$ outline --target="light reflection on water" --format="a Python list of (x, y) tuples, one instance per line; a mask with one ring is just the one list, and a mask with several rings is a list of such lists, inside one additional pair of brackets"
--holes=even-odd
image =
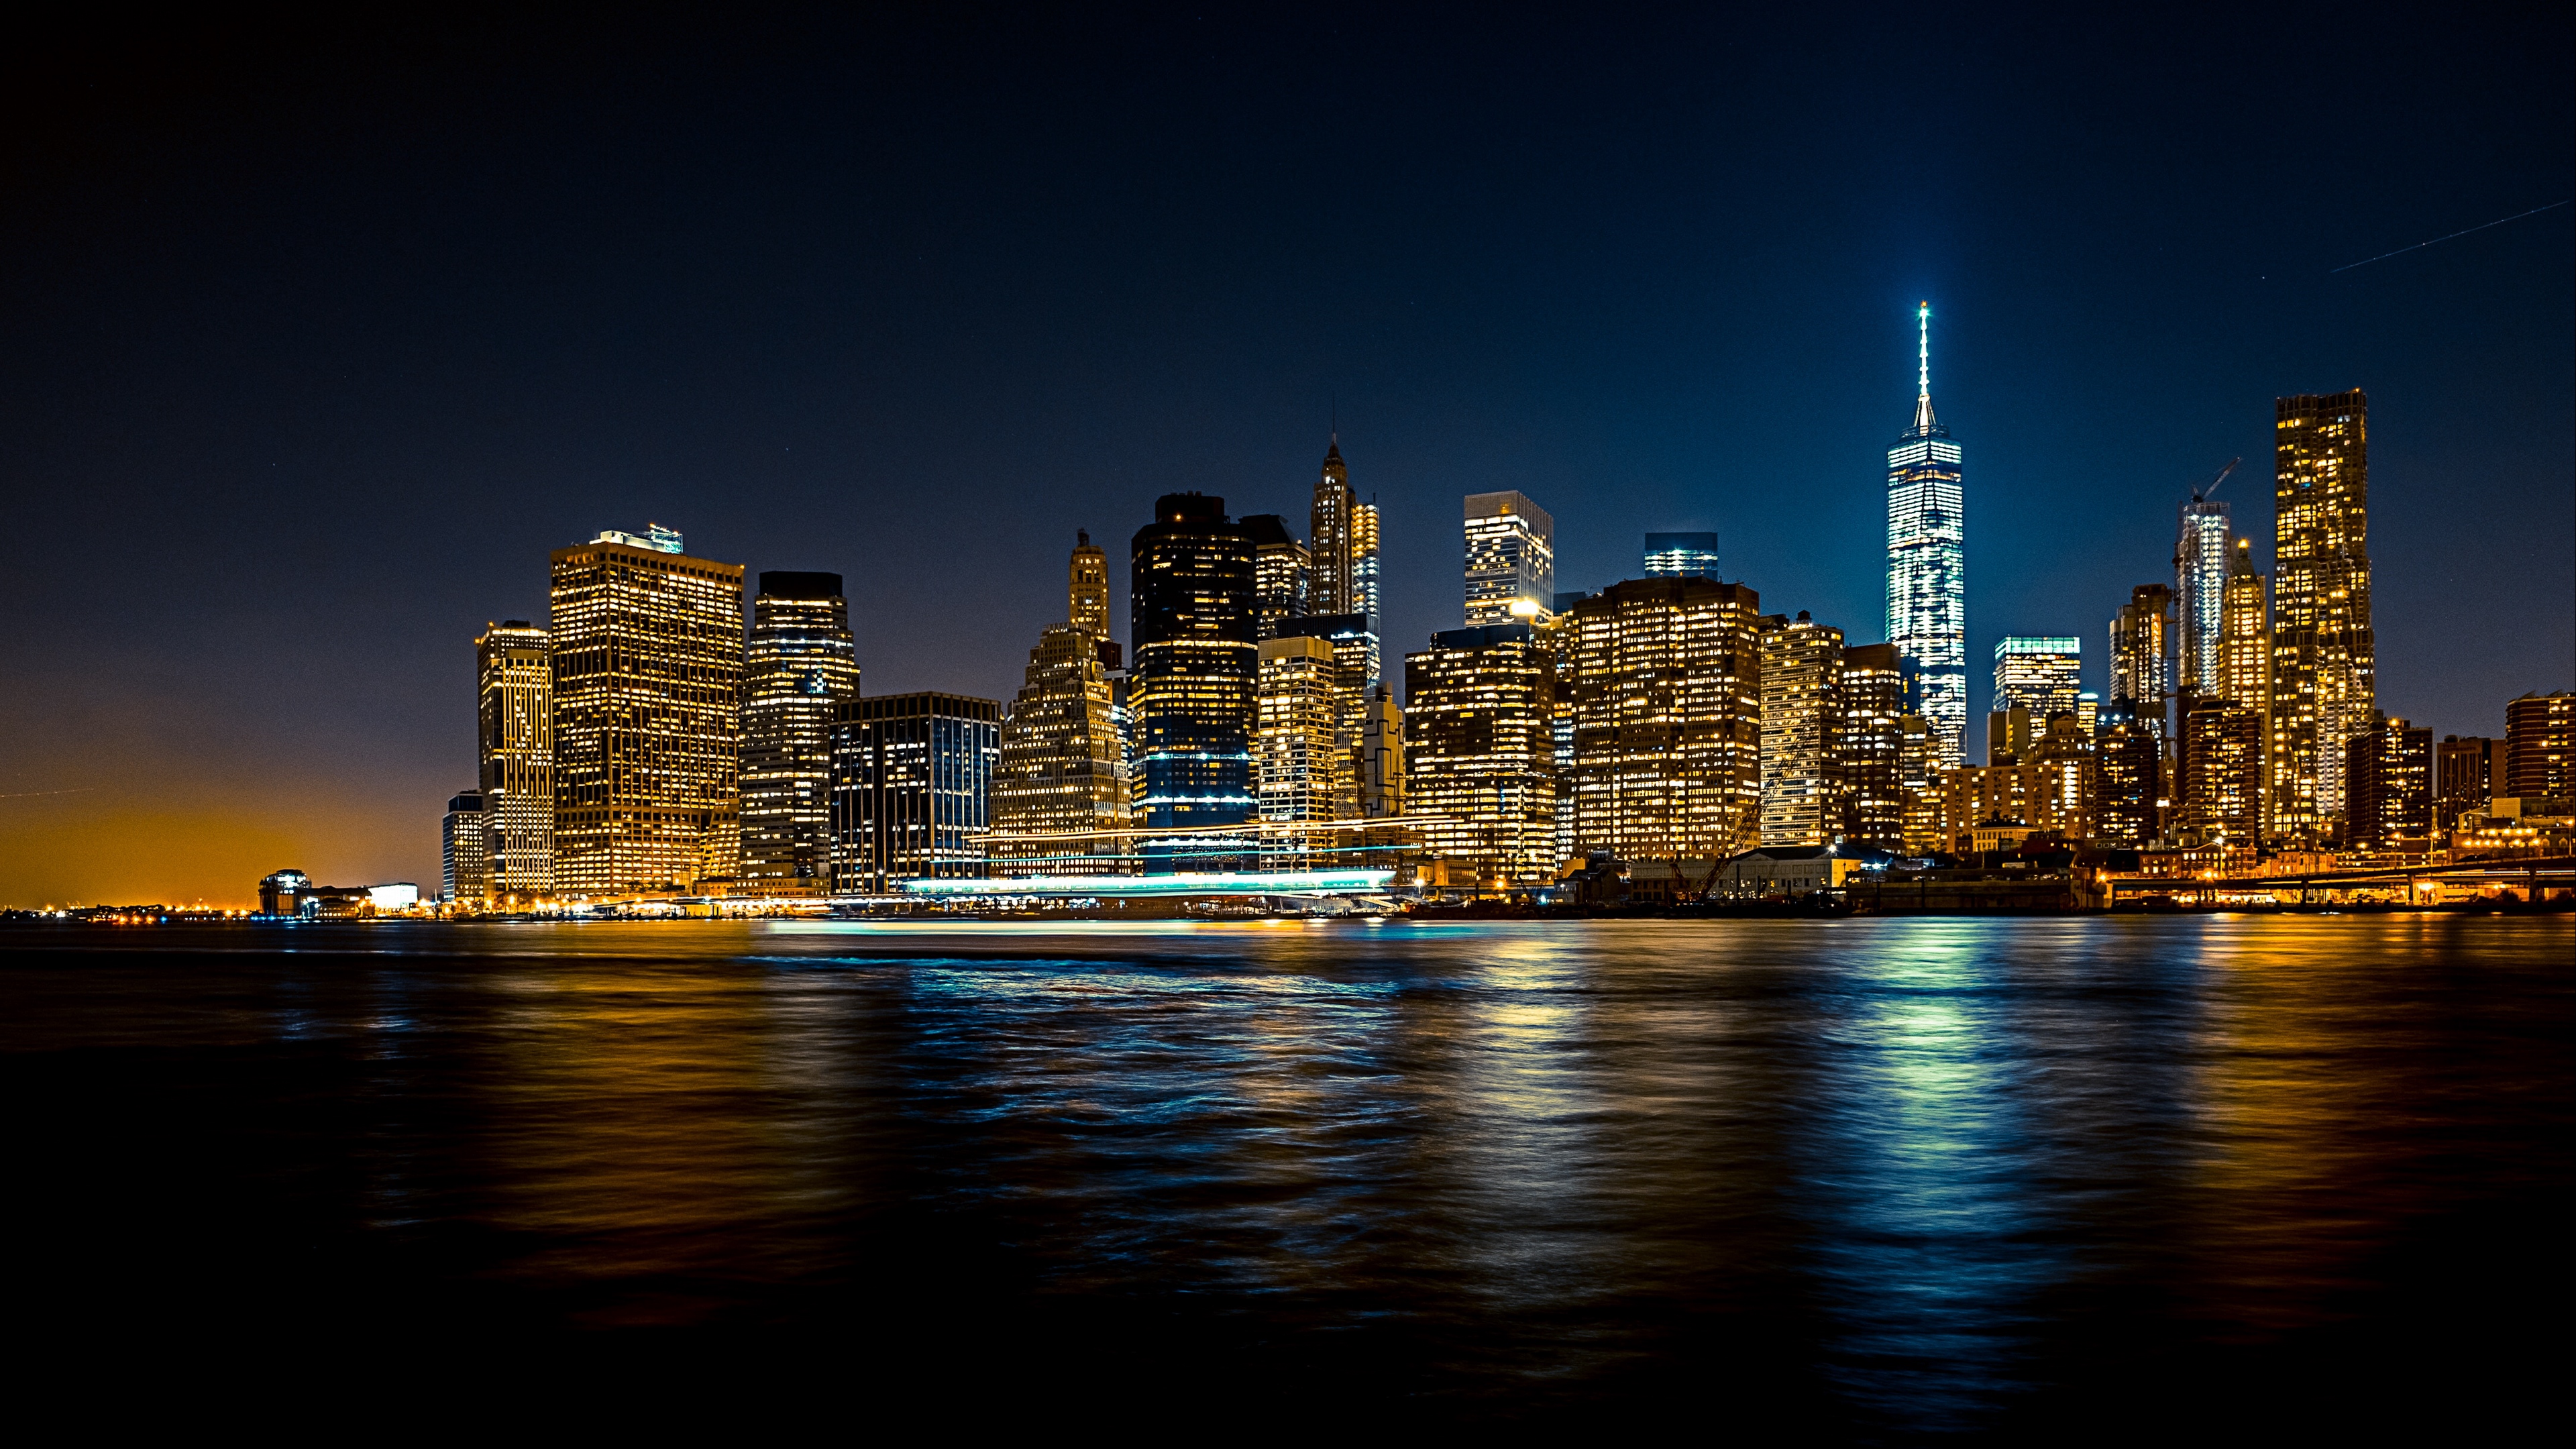
[(2567, 1180), (2570, 928), (2559, 920), (2388, 918), (909, 929), (815, 924), (337, 929), (118, 936), (28, 932), (0, 943), (0, 1042), (22, 1088), (98, 1103), (20, 1153), (65, 1158), (104, 1133), (143, 1144), (34, 1198), (16, 1226), (78, 1237), (183, 1155), (235, 1204), (134, 1271), (182, 1281), (254, 1246), (274, 1260), (331, 1240), (385, 1303), (526, 1325), (906, 1325), (955, 1334), (1025, 1319), (1052, 1335), (1280, 1365), (1414, 1403), (1500, 1405), (1684, 1396), (1718, 1385), (1858, 1430), (1992, 1427), (2040, 1402), (2084, 1402), (2132, 1362), (2305, 1365), (2302, 1335), (2359, 1327), (2411, 1344), (2415, 1308), (2465, 1293), (2432, 1242), (2472, 1224), (2500, 1255)]

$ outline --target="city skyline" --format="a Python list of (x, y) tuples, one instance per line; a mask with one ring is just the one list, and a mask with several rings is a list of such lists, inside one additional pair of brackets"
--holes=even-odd
[[(1155, 164), (1095, 185), (1083, 149), (1144, 121), (1232, 112), (1198, 91), (1100, 101), (1039, 60), (1027, 101), (1063, 121), (1051, 135), (882, 132), (895, 107), (954, 117), (934, 34), (925, 86), (830, 102), (895, 159), (833, 141), (766, 151), (777, 121), (707, 89), (667, 97), (672, 118), (704, 118), (704, 157), (769, 156), (743, 178), (682, 158), (654, 193), (625, 184), (663, 150), (636, 74), (603, 61), (595, 146), (505, 83), (454, 152), (492, 193), (359, 123), (293, 165), (237, 110), (186, 133), (148, 107), (118, 122), (101, 164), (132, 199), (35, 167), (11, 271), (59, 283), (5, 299), (20, 352), (3, 370), (36, 554), (9, 581), (28, 628), (12, 649), (0, 893), (44, 899), (199, 887), (239, 896), (242, 864), (299, 860), (326, 877), (436, 879), (419, 811), (475, 778), (453, 702), (472, 695), (472, 630), (546, 612), (527, 555), (656, 518), (746, 568), (843, 574), (869, 690), (1012, 697), (1074, 530), (1120, 540), (1163, 492), (1222, 494), (1237, 515), (1308, 516), (1316, 450), (1338, 430), (1355, 496), (1382, 509), (1383, 675), (1457, 617), (1457, 505), (1467, 493), (1518, 490), (1554, 514), (1560, 591), (1630, 577), (1643, 532), (1716, 532), (1730, 577), (1865, 642), (1882, 607), (1884, 455), (1894, 392), (1912, 380), (1904, 311), (1928, 296), (1942, 325), (1942, 419), (1971, 445), (1968, 754), (1979, 744), (1985, 651), (2006, 635), (2080, 635), (2092, 689), (2102, 626), (2135, 583), (2170, 579), (2176, 507), (2228, 457), (2269, 460), (2272, 398), (2366, 389), (2371, 399), (2377, 704), (2440, 734), (2498, 735), (2494, 701), (2571, 685), (2567, 211), (2342, 272), (2335, 267), (2565, 195), (2563, 103), (2510, 56), (2471, 62), (2439, 33), (2334, 40), (2336, 91), (2448, 54), (2442, 81), (2362, 109), (2304, 80), (2246, 86), (2292, 38), (2253, 25), (2224, 46), (2123, 46), (2081, 94), (1983, 83), (2052, 72), (2027, 40), (1969, 30), (1930, 42), (1963, 104), (1902, 144), (1863, 82), (1886, 58), (1867, 40), (1734, 96), (1665, 101), (1579, 45), (1549, 73), (1593, 109), (1476, 138), (1445, 129), (1377, 83), (1441, 42), (1396, 27), (1316, 68), (1311, 49), (1256, 28), (1214, 33), (1215, 68), (1264, 94), (1327, 70), (1346, 128), (1310, 136), (1281, 121), (1160, 142)], [(2371, 159), (2367, 183), (2326, 216), (2279, 183), (2265, 159), (2325, 119)], [(2227, 489), (2259, 573), (2276, 571), (2258, 460)], [(458, 115), (436, 90), (330, 101), (355, 122)], [(242, 179), (218, 195), (147, 166), (112, 138), (171, 139), (171, 155)], [(1772, 86), (1850, 103), (1822, 132), (1760, 118)], [(1346, 246), (1292, 247), (1281, 219), (1323, 194)], [(134, 561), (137, 587), (87, 603), (75, 569), (110, 554)], [(1117, 42), (1149, 65), (1202, 42), (1149, 26)], [(1725, 144), (1664, 121), (1672, 105), (1746, 122)], [(2200, 108), (2161, 99), (2174, 75), (2252, 102)], [(12, 156), (60, 154), (67, 122), (37, 119)], [(194, 540), (235, 523), (256, 561), (240, 568)], [(845, 211), (800, 197), (934, 197), (919, 208)], [(2096, 159), (2143, 99), (2162, 130)], [(1202, 145), (1251, 158), (1203, 188), (1192, 177)], [(1533, 218), (1519, 202), (1537, 182), (1580, 203)], [(1893, 236), (1874, 219), (1901, 195), (1920, 223)], [(463, 50), (427, 60), (429, 75), (484, 74)], [(804, 60), (762, 52), (751, 73), (803, 77)], [(1688, 30), (1669, 53), (1705, 59), (1719, 35)], [(1593, 163), (1648, 135), (1637, 170)], [(2056, 133), (1992, 150), (2061, 111)]]

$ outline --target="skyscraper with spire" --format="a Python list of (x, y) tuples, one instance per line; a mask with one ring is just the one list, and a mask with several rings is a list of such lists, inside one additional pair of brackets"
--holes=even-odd
[(1928, 300), (1918, 307), (1918, 394), (1913, 423), (1889, 451), (1888, 520), (1888, 637), (1915, 686), (1916, 710), (1929, 724), (1934, 764), (1941, 769), (1961, 765), (1968, 712), (1964, 591), (1963, 489), (1960, 447), (1936, 419), (1928, 390)]

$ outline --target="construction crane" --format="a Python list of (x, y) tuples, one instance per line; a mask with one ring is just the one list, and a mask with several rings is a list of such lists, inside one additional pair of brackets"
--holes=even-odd
[(2196, 503), (2204, 501), (2214, 494), (2220, 486), (2242, 462), (2241, 457), (2232, 459), (2219, 470), (2215, 478), (2206, 486), (2193, 492), (2192, 501)]

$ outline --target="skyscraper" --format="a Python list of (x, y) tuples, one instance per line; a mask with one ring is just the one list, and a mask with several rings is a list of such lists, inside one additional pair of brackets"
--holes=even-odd
[(1286, 620), (1306, 615), (1311, 552), (1289, 532), (1284, 519), (1277, 515), (1252, 515), (1240, 520), (1255, 549), (1255, 590), (1258, 640), (1266, 640), (1280, 636), (1280, 627)]
[[(1148, 831), (1245, 824), (1256, 806), (1251, 753), (1257, 659), (1254, 545), (1242, 527), (1226, 517), (1223, 498), (1187, 493), (1163, 496), (1156, 504), (1156, 520), (1136, 533), (1131, 544), (1131, 623), (1134, 647), (1130, 692), (1141, 775), (1138, 828)], [(1143, 853), (1169, 871), (1179, 850), (1203, 851), (1205, 837), (1174, 837), (1158, 842), (1148, 835)], [(1328, 459), (1328, 482), (1340, 474), (1338, 453)], [(1316, 579), (1326, 578), (1319, 549)]]
[[(1373, 689), (1382, 679), (1381, 546), (1381, 514), (1375, 501), (1356, 501), (1353, 506), (1353, 549), (1352, 568), (1354, 605), (1349, 612), (1363, 616), (1367, 622), (1368, 685)], [(1326, 614), (1325, 610), (1315, 609), (1316, 615)]]
[(2172, 618), (2172, 591), (2162, 583), (2134, 586), (2131, 601), (2122, 607), (2109, 626), (2110, 660), (2110, 690), (2115, 706), (2128, 719), (2142, 725), (2159, 740), (2171, 740), (2166, 705), (2171, 696)]
[(2565, 800), (2576, 796), (2576, 693), (2557, 691), (2548, 694), (2528, 693), (2507, 703), (2505, 795), (2511, 798)]
[(1030, 653), (1023, 684), (999, 730), (998, 758), (990, 793), (991, 834), (987, 853), (997, 873), (1112, 874), (1129, 855), (1123, 832), (1131, 819), (1129, 772), (1117, 719), (1116, 693), (1104, 655), (1108, 617), (1104, 553), (1079, 532), (1068, 574), (1068, 622), (1047, 627)]
[(486, 855), (484, 799), (478, 791), (470, 789), (452, 797), (442, 821), (442, 899), (449, 902), (479, 903), (489, 896), (489, 871)]
[(744, 675), (742, 718), (742, 892), (758, 896), (820, 896), (830, 890), (830, 739), (835, 705), (859, 696), (861, 678), (841, 577), (837, 573), (769, 571), (759, 574)]
[(1359, 770), (1360, 813), (1370, 819), (1402, 817), (1406, 810), (1407, 776), (1402, 708), (1391, 698), (1386, 684), (1375, 685), (1364, 707)]
[(1643, 577), (1701, 577), (1717, 580), (1719, 564), (1718, 537), (1712, 532), (1664, 532), (1645, 534), (1642, 556)]
[[(1356, 692), (1343, 687), (1331, 644), (1316, 637), (1282, 636), (1259, 645), (1254, 742), (1255, 776), (1261, 820), (1269, 824), (1298, 825), (1349, 820), (1357, 813), (1354, 785), (1355, 744), (1342, 738), (1343, 695)], [(1276, 863), (1303, 870), (1313, 864), (1312, 853), (1330, 848), (1330, 831), (1275, 833), (1267, 843)]]
[(1549, 658), (1524, 620), (1435, 633), (1427, 649), (1405, 656), (1407, 813), (1425, 819), (1419, 834), (1424, 851), (1443, 859), (1469, 862), (1480, 877), (1514, 883), (1543, 883), (1555, 863), (1556, 780), (1551, 735), (1553, 672)]
[(889, 894), (911, 879), (984, 876), (991, 779), (999, 754), (997, 701), (925, 692), (850, 699), (835, 705), (832, 733), (831, 863), (834, 894)]
[(2097, 742), (2096, 837), (2103, 845), (2132, 848), (2142, 846), (2158, 837), (2162, 829), (2159, 736), (2143, 723), (2123, 720), (2104, 733)]
[(2436, 747), (2436, 789), (2437, 827), (2445, 830), (2457, 827), (2462, 814), (2487, 814), (2494, 799), (2507, 794), (2503, 788), (2506, 754), (2503, 741), (2492, 737), (2445, 736)]
[(643, 539), (613, 531), (551, 554), (555, 727), (555, 853), (553, 887), (558, 895), (609, 896), (688, 889), (703, 879), (732, 879), (739, 862), (739, 700), (744, 660), (743, 567), (687, 556), (679, 533), (654, 525)]
[(1956, 767), (1963, 759), (1967, 713), (1962, 450), (1934, 415), (1928, 385), (1928, 301), (1918, 308), (1918, 395), (1913, 422), (1889, 451), (1888, 524), (1888, 636), (1915, 682), (1917, 708), (1931, 727), (1937, 767)]
[(2231, 563), (2231, 524), (2228, 504), (2197, 496), (2180, 506), (2175, 562), (2176, 689), (2183, 697), (2216, 693), (2224, 622), (2224, 594)]
[(2359, 391), (2277, 398), (2271, 729), (2274, 741), (2270, 810), (2274, 833), (2295, 839), (2320, 840), (2344, 810), (2345, 739), (2371, 727), (2375, 705), (2375, 657), (2367, 535), (2367, 397)]
[(2375, 720), (2372, 727), (2347, 739), (2345, 746), (2348, 801), (2345, 819), (2345, 844), (2368, 850), (2421, 857), (2431, 850), (2436, 830), (2433, 742), (2429, 728), (2411, 727), (2404, 718)]
[(1335, 439), (1328, 447), (1311, 505), (1309, 534), (1311, 561), (1305, 612), (1330, 615), (1362, 612), (1355, 572), (1358, 504)]
[(2230, 871), (2251, 867), (2264, 829), (2262, 810), (2266, 741), (2261, 727), (2262, 711), (2213, 694), (2189, 696), (2182, 722), (2183, 756), (2190, 764), (2183, 774), (2181, 809), (2183, 829), (2204, 844), (2222, 848)]
[(1464, 502), (1465, 621), (1468, 627), (1545, 617), (1554, 599), (1553, 517), (1517, 490), (1466, 495)]
[(2018, 706), (2028, 711), (2034, 731), (2045, 731), (2047, 719), (2058, 713), (2076, 713), (2081, 692), (2082, 665), (2079, 638), (2072, 636), (2007, 636), (1997, 644), (1994, 655), (1993, 709), (2002, 712)]
[(2268, 710), (2272, 641), (2266, 579), (2252, 568), (2249, 539), (2235, 539), (2222, 589), (2221, 621), (2216, 678), (2203, 686), (2204, 691), (2259, 710)]
[(556, 818), (554, 660), (547, 631), (519, 619), (492, 625), (478, 639), (478, 788), (484, 837), (479, 850), (478, 878), (483, 894), (523, 905), (553, 892)]
[(1830, 845), (1841, 835), (1843, 820), (1843, 781), (1841, 767), (1843, 633), (1838, 628), (1817, 624), (1803, 610), (1795, 620), (1767, 619), (1760, 635), (1760, 842), (1764, 847)]
[(1573, 787), (1577, 796), (1574, 850), (1608, 849), (1623, 859), (1713, 859), (1754, 847), (1760, 837), (1761, 676), (1759, 595), (1748, 586), (1691, 578), (1628, 580), (1576, 602), (1566, 625), (1567, 676), (1573, 693)]
[(1841, 683), (1843, 723), (1838, 752), (1844, 788), (1844, 816), (1840, 834), (1857, 844), (1891, 850), (1900, 848), (1904, 839), (1904, 804), (1903, 759), (1904, 679), (1894, 648), (1888, 644), (1846, 646), (1842, 653)]

